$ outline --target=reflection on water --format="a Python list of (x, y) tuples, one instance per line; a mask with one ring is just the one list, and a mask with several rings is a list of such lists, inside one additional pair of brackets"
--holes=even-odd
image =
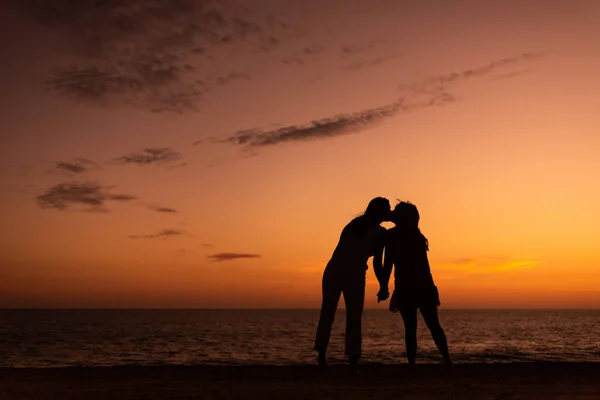
[[(20, 311), (0, 311), (0, 366), (29, 367), (44, 367), (78, 365), (88, 366), (134, 364), (150, 365), (165, 364), (298, 364), (314, 362), (313, 343), (319, 310), (238, 310), (216, 311), (188, 310), (92, 310)], [(456, 362), (573, 361), (600, 361), (600, 311), (499, 311), (442, 310), (439, 316), (448, 337), (451, 352)], [(364, 316), (364, 362), (405, 363), (402, 322), (399, 315), (382, 310), (366, 310)], [(339, 310), (334, 327), (329, 353), (333, 362), (343, 359), (344, 310)], [(438, 362), (440, 358), (421, 318), (419, 332), (419, 362)]]

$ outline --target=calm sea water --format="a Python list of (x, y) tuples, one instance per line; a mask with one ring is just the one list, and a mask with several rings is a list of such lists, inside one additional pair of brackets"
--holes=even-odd
[[(49, 311), (0, 311), (0, 366), (33, 367), (186, 364), (244, 365), (253, 364), (270, 364), (281, 365), (314, 363), (315, 357), (312, 347), (318, 315), (318, 310), (231, 310), (223, 311), (187, 310), (56, 310)], [(441, 309), (440, 318), (448, 336), (451, 352), (457, 362), (574, 361), (600, 361), (600, 311), (466, 311)], [(405, 362), (402, 323), (399, 315), (383, 310), (364, 310), (364, 361), (391, 363)], [(419, 362), (439, 362), (439, 356), (421, 318), (419, 332)], [(332, 337), (330, 351), (332, 361), (343, 360), (343, 343), (344, 311), (339, 309)]]

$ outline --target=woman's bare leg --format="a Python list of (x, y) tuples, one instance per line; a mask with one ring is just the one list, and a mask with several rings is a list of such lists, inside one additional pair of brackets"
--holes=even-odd
[(438, 315), (437, 306), (429, 306), (427, 307), (420, 307), (421, 313), (431, 333), (432, 337), (442, 356), (446, 364), (451, 364), (446, 336), (444, 331), (440, 324)]
[(404, 323), (405, 329), (405, 340), (406, 352), (409, 364), (414, 365), (416, 361), (417, 341), (417, 308), (408, 306), (400, 307), (400, 312)]

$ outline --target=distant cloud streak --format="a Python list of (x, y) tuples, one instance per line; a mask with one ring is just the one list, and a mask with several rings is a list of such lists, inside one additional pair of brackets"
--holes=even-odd
[(488, 76), (507, 67), (520, 65), (526, 62), (538, 60), (548, 55), (549, 53), (539, 52), (537, 53), (524, 53), (520, 55), (490, 62), (486, 65), (479, 67), (457, 72), (429, 77), (411, 84), (402, 84), (397, 87), (402, 91), (412, 91), (418, 94), (430, 94), (443, 90), (447, 90), (448, 85), (453, 85), (463, 81)]
[(42, 208), (64, 211), (73, 207), (78, 206), (84, 207), (84, 211), (93, 212), (104, 212), (108, 211), (105, 206), (107, 201), (131, 201), (137, 198), (134, 196), (123, 194), (113, 194), (96, 182), (70, 182), (55, 185), (46, 190), (44, 194), (37, 196), (35, 199), (38, 205)]
[(186, 232), (182, 230), (170, 229), (164, 229), (155, 234), (137, 235), (130, 235), (129, 237), (133, 239), (165, 239), (180, 236), (186, 234)]
[(263, 147), (276, 145), (284, 143), (304, 141), (329, 138), (352, 133), (356, 133), (370, 128), (393, 116), (420, 108), (443, 105), (457, 100), (448, 93), (439, 93), (424, 101), (409, 103), (403, 99), (384, 106), (354, 113), (337, 115), (333, 117), (317, 120), (305, 125), (294, 125), (271, 130), (265, 130), (258, 128), (240, 131), (220, 141), (250, 147)]
[(65, 162), (57, 162), (56, 164), (56, 168), (62, 170), (69, 172), (76, 173), (83, 173), (87, 171), (86, 167), (79, 163)]
[(118, 162), (125, 164), (129, 164), (146, 165), (167, 163), (180, 160), (182, 156), (181, 154), (174, 150), (166, 147), (150, 147), (142, 150), (138, 152), (134, 152), (127, 155), (121, 156), (115, 159)]
[(77, 158), (72, 161), (60, 161), (54, 162), (54, 167), (59, 170), (70, 173), (77, 174), (82, 174), (91, 170), (99, 167), (96, 163), (86, 158)]
[(148, 208), (157, 212), (162, 213), (177, 213), (177, 210), (176, 210), (172, 208), (160, 206), (148, 206)]
[(240, 259), (245, 259), (260, 258), (260, 255), (257, 254), (239, 253), (223, 252), (225, 253), (221, 253), (213, 254), (206, 257), (213, 260), (211, 261), (217, 262), (232, 261)]
[(107, 198), (108, 200), (121, 201), (128, 201), (135, 200), (138, 198), (137, 197), (129, 195), (121, 194), (116, 194), (114, 195), (108, 195)]

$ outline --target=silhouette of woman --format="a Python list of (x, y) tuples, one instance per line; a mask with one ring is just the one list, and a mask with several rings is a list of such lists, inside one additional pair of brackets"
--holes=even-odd
[(343, 292), (346, 309), (346, 320), (345, 353), (349, 358), (351, 365), (356, 366), (361, 355), (362, 339), (362, 315), (364, 303), (367, 264), (367, 260), (373, 255), (373, 265), (375, 270), (382, 270), (382, 263), (385, 229), (379, 224), (389, 220), (391, 211), (389, 200), (380, 196), (371, 200), (364, 214), (354, 219), (344, 227), (332, 256), (325, 269), (322, 280), (322, 304), (315, 342), (314, 350), (318, 350), (318, 363), (323, 367), (326, 363), (326, 353), (330, 337), (332, 326), (340, 297)]
[(427, 255), (428, 247), (428, 240), (421, 232), (418, 226), (420, 217), (416, 206), (408, 202), (399, 202), (393, 210), (391, 220), (396, 226), (386, 232), (385, 245), (385, 259), (382, 272), (377, 275), (380, 280), (379, 300), (385, 300), (389, 296), (388, 283), (394, 265), (395, 289), (390, 304), (390, 312), (400, 311), (405, 327), (405, 342), (408, 361), (411, 366), (415, 364), (417, 345), (417, 309), (420, 311), (447, 366), (452, 366), (448, 350), (446, 335), (440, 324), (437, 309), (440, 304), (439, 295), (431, 273)]

